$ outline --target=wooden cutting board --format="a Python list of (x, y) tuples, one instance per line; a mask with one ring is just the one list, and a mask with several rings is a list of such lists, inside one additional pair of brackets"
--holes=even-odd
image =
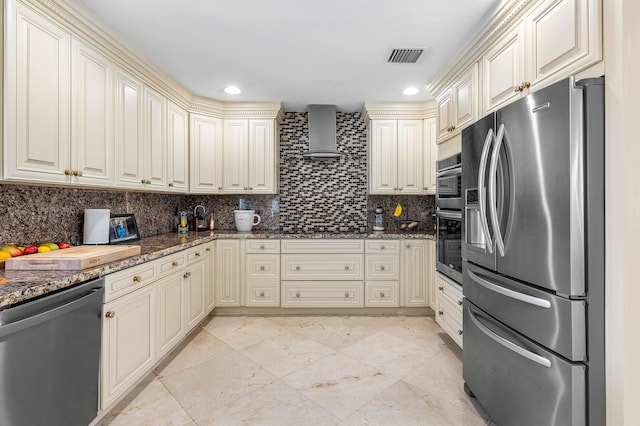
[(85, 245), (47, 252), (21, 256), (5, 260), (5, 270), (80, 270), (108, 263), (132, 256), (140, 254), (140, 246), (136, 245), (105, 245), (95, 246)]

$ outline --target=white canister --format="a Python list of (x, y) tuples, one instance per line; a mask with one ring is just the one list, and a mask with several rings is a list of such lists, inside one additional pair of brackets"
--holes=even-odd
[(251, 231), (253, 226), (260, 224), (261, 219), (259, 215), (255, 214), (255, 210), (234, 210), (235, 223), (236, 229), (240, 232), (247, 232)]
[(110, 215), (110, 209), (84, 209), (84, 223), (83, 244), (109, 244)]

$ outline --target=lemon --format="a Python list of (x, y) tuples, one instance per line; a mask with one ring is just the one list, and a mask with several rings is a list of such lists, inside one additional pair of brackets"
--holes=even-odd
[(4, 260), (13, 257), (8, 252), (4, 251), (0, 251), (0, 260)]
[(45, 252), (49, 252), (52, 250), (49, 247), (45, 246), (41, 246), (37, 248), (39, 253)]

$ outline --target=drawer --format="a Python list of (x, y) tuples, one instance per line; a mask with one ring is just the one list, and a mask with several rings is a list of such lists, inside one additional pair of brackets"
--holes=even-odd
[(350, 254), (289, 254), (291, 255), (283, 254), (281, 261), (282, 268), (281, 271), (283, 280), (358, 280), (362, 281), (364, 279), (363, 266), (364, 255)]
[(252, 253), (256, 254), (263, 253), (280, 253), (280, 240), (276, 239), (247, 239), (245, 249), (246, 253)]
[(365, 280), (399, 280), (399, 256), (395, 255), (366, 255)]
[(399, 307), (398, 289), (399, 285), (398, 281), (375, 281), (373, 282), (365, 282), (365, 307)]
[(248, 281), (246, 287), (246, 295), (245, 306), (255, 306), (276, 307), (280, 306), (280, 281), (274, 281), (270, 282), (266, 281)]
[(115, 299), (116, 298), (131, 292), (148, 284), (156, 280), (157, 275), (155, 262), (148, 262), (122, 271), (111, 274), (105, 276), (105, 303)]
[(291, 281), (282, 283), (281, 307), (321, 307), (326, 308), (337, 307), (364, 307), (362, 295), (364, 286), (364, 282), (348, 281)]
[(187, 263), (191, 263), (196, 261), (201, 260), (206, 258), (206, 247), (203, 245), (201, 245), (190, 249), (186, 251), (186, 261)]
[(462, 289), (460, 285), (443, 276), (436, 272), (435, 287), (436, 285), (436, 293), (445, 297), (453, 304), (460, 306), (460, 310), (463, 303), (463, 294)]
[(158, 266), (158, 273), (160, 277), (167, 275), (185, 266), (185, 254), (183, 250), (182, 252), (160, 258), (157, 262)]
[(364, 240), (358, 239), (283, 239), (281, 242), (281, 253), (324, 253), (328, 254), (337, 253), (364, 253)]
[(249, 254), (245, 256), (246, 278), (248, 280), (263, 280), (267, 279), (276, 280), (280, 280), (280, 256), (277, 254)]
[(365, 253), (382, 254), (380, 253), (393, 254), (399, 254), (400, 250), (400, 240), (388, 240), (384, 239), (382, 240), (365, 240)]
[(462, 348), (463, 346), (463, 313), (462, 306), (455, 304), (449, 300), (449, 298), (439, 293), (436, 296), (436, 311), (435, 315), (436, 321), (451, 338)]

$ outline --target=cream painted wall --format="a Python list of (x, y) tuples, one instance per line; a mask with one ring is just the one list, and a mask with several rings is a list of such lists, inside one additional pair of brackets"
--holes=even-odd
[(640, 250), (638, 243), (640, 227), (640, 144), (637, 139), (637, 126), (640, 113), (640, 97), (635, 89), (640, 73), (640, 49), (637, 42), (640, 38), (640, 2), (636, 0), (604, 0), (604, 45), (606, 85), (606, 227), (606, 333), (607, 381), (607, 425), (639, 425), (640, 420), (640, 310), (637, 306), (640, 299), (640, 280), (638, 270), (640, 263)]

